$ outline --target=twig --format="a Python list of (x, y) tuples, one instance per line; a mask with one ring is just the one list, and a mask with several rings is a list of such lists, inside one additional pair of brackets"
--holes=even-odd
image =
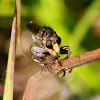
[[(64, 70), (66, 70), (74, 68), (87, 64), (97, 61), (99, 61), (100, 59), (100, 48), (98, 48), (98, 49), (84, 53), (80, 55), (72, 57), (68, 59), (64, 59), (66, 60), (61, 61), (61, 65), (63, 65), (59, 68), (63, 68), (62, 67), (66, 69)], [(56, 69), (56, 65), (52, 65), (54, 66), (51, 66), (52, 70)]]

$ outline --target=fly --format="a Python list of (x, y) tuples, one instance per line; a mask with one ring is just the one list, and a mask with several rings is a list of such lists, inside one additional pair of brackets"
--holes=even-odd
[(67, 58), (69, 58), (71, 54), (69, 46), (60, 47), (61, 39), (52, 28), (45, 26), (42, 27), (36, 24), (31, 21), (31, 22), (26, 24), (26, 28), (30, 31), (32, 32), (32, 38), (34, 42), (38, 44), (38, 46), (36, 46), (32, 45), (31, 48), (32, 54), (33, 52), (32, 58), (34, 61), (39, 63), (43, 66), (42, 71), (45, 67), (46, 68), (52, 73), (54, 73), (50, 68), (51, 65), (56, 64), (58, 73), (63, 72), (63, 75), (62, 73), (61, 77), (65, 76), (65, 71), (64, 69), (62, 70), (59, 69), (59, 65), (60, 67), (61, 65), (58, 59), (60, 56), (60, 54), (67, 54)]

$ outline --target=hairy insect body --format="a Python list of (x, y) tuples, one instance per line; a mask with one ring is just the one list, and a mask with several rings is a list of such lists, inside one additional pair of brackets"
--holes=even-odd
[[(32, 37), (33, 41), (39, 44), (39, 46), (31, 46), (31, 50), (33, 54), (33, 56), (32, 57), (35, 62), (39, 62), (43, 67), (44, 68), (45, 66), (48, 70), (52, 71), (49, 69), (51, 65), (56, 64), (57, 64), (57, 71), (60, 68), (58, 68), (60, 65), (59, 60), (58, 62), (58, 57), (60, 57), (60, 54), (68, 54), (67, 58), (71, 57), (69, 56), (71, 55), (69, 46), (61, 47), (59, 46), (61, 42), (61, 38), (58, 36), (57, 35), (55, 31), (49, 27), (43, 26), (45, 27), (41, 27), (37, 25), (36, 25), (33, 23), (28, 23), (27, 25), (26, 23), (26, 28), (30, 30), (32, 33)], [(63, 69), (64, 73), (63, 75), (65, 75), (65, 71)], [(67, 49), (69, 50), (66, 50)]]

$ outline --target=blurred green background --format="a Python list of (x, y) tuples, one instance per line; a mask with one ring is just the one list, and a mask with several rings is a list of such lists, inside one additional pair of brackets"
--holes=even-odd
[[(41, 25), (44, 25), (49, 26), (55, 30), (57, 34), (61, 37), (62, 41), (61, 46), (65, 46), (66, 45), (70, 46), (70, 47), (72, 54), (71, 56), (75, 56), (88, 51), (98, 48), (100, 48), (100, 0), (22, 0), (21, 3), (21, 21), (22, 19), (21, 30), (22, 38), (24, 49), (26, 52), (30, 52), (30, 46), (32, 41), (31, 38), (31, 34), (25, 29), (25, 25), (26, 23), (31, 21), (32, 20), (36, 22)], [(65, 78), (59, 79), (57, 77), (49, 78), (42, 83), (41, 87), (44, 87), (38, 89), (36, 94), (37, 98), (36, 100), (100, 100), (100, 62), (96, 62), (91, 64), (90, 64), (80, 67), (74, 69), (71, 74), (66, 75)], [(1, 78), (5, 79), (6, 71), (7, 57), (8, 53), (10, 36), (12, 24), (14, 13), (15, 4), (14, 0), (0, 0), (0, 53), (0, 78)], [(34, 75), (35, 73), (41, 69), (41, 66), (33, 62), (28, 61), (23, 55), (20, 49), (19, 44), (17, 47), (16, 63), (14, 81), (14, 100), (21, 100), (26, 83), (30, 76)], [(51, 88), (49, 90), (48, 87), (49, 87)], [(2, 100), (2, 97), (0, 97), (1, 99)]]

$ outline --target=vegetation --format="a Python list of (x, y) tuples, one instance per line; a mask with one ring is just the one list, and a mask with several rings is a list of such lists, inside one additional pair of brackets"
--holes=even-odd
[[(62, 39), (62, 46), (69, 45), (72, 53), (71, 57), (96, 49), (100, 48), (100, 16), (100, 1), (98, 0), (80, 0), (82, 1), (78, 0), (77, 1), (76, 3), (75, 0), (69, 0), (71, 1), (65, 0), (31, 0), (29, 1), (25, 0), (19, 1), (21, 0), (16, 0), (16, 4), (14, 0), (4, 0), (0, 1), (0, 2), (0, 9), (2, 9), (0, 12), (0, 23), (1, 21), (0, 27), (1, 39), (3, 38), (5, 40), (1, 40), (1, 52), (0, 54), (2, 63), (0, 64), (0, 77), (4, 78), (6, 75), (6, 82), (8, 86), (8, 92), (5, 93), (4, 96), (3, 100), (13, 100), (13, 82), (15, 79), (14, 86), (14, 100), (21, 100), (25, 89), (27, 90), (27, 88), (33, 92), (33, 94), (36, 94), (34, 99), (32, 100), (38, 100), (39, 96), (40, 97), (45, 100), (51, 99), (52, 97), (52, 100), (59, 100), (57, 99), (66, 100), (91, 100), (97, 97), (100, 99), (99, 95), (100, 93), (100, 79), (99, 75), (100, 71), (99, 64), (100, 66), (100, 61), (82, 66), (83, 67), (74, 68), (72, 72), (69, 77), (66, 74), (65, 78), (59, 79), (57, 78), (59, 77), (47, 78), (43, 78), (43, 75), (39, 74), (41, 72), (35, 73), (40, 70), (36, 68), (40, 66), (35, 64), (32, 62), (27, 62), (28, 58), (27, 61), (23, 56), (19, 54), (15, 55), (17, 35), (21, 32), (23, 36), (25, 32), (26, 31), (25, 27), (25, 23), (30, 21), (32, 20), (36, 22), (41, 25), (46, 25), (52, 27)], [(7, 68), (7, 74), (6, 71), (6, 67), (2, 68), (1, 67), (6, 66), (7, 54), (8, 51), (4, 50), (9, 47), (6, 45), (8, 45), (6, 40), (10, 38), (10, 33), (11, 25), (13, 17), (14, 17), (12, 28), (12, 32), (11, 35), (15, 37), (11, 38), (11, 44), (13, 40), (13, 42), (12, 47), (10, 43), (10, 45), (8, 61)], [(25, 42), (24, 40), (23, 42), (23, 37), (22, 35), (22, 39), (24, 47), (27, 46), (26, 42), (29, 38), (24, 37)], [(28, 86), (31, 86), (30, 83), (33, 84), (33, 87), (26, 87), (26, 83), (29, 78)], [(16, 56), (16, 64), (15, 75), (14, 72), (14, 65), (15, 60), (14, 59)], [(96, 55), (100, 58), (100, 52)], [(25, 59), (24, 62), (18, 60), (22, 59), (21, 60)], [(30, 63), (33, 63), (32, 67), (30, 67)], [(20, 51), (19, 47), (17, 46), (18, 51), (16, 52)], [(45, 95), (44, 94), (46, 90), (47, 95)], [(28, 95), (29, 94), (25, 91), (26, 95)], [(41, 87), (43, 87), (43, 88), (41, 93)], [(15, 31), (16, 33), (17, 34), (13, 35)], [(46, 80), (44, 82), (42, 79)], [(49, 90), (49, 86), (50, 88), (52, 90)], [(38, 96), (39, 92), (41, 94)], [(23, 100), (24, 100), (25, 96), (24, 95)], [(43, 81), (41, 83), (40, 80), (41, 80)], [(34, 97), (31, 94), (32, 98)], [(29, 34), (30, 35), (28, 31), (27, 34)], [(43, 98), (42, 95), (44, 95), (44, 96)], [(27, 64), (25, 62), (26, 60)], [(20, 16), (21, 13), (21, 18)], [(35, 80), (33, 81), (30, 80)], [(45, 83), (48, 82), (47, 84)], [(54, 83), (53, 85), (51, 84)], [(6, 90), (6, 85), (5, 88)]]

